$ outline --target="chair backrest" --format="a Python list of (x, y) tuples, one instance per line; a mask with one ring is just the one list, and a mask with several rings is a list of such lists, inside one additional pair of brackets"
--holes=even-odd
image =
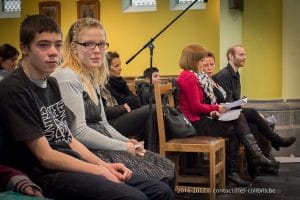
[(164, 116), (162, 106), (163, 106), (162, 101), (162, 95), (164, 95), (164, 97), (168, 102), (168, 104), (172, 107), (174, 107), (174, 100), (172, 90), (173, 87), (171, 82), (169, 82), (165, 84), (161, 84), (157, 82), (155, 83), (154, 84), (154, 89), (155, 101), (157, 117), (157, 121), (159, 136), (159, 144), (160, 154), (163, 155), (165, 154), (165, 150), (164, 149), (166, 142), (166, 133), (164, 120)]

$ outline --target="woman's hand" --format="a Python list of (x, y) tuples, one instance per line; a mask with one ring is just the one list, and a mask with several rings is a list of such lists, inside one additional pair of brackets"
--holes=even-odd
[[(128, 143), (127, 144), (127, 152), (128, 152), (134, 155), (136, 154), (140, 156), (144, 156), (146, 151), (144, 148), (144, 142), (142, 141), (138, 142), (138, 141), (134, 139), (130, 139)], [(132, 144), (129, 144), (130, 143)]]
[(123, 106), (126, 110), (127, 112), (131, 112), (131, 110), (130, 106), (126, 103), (124, 104), (123, 105)]
[(210, 116), (215, 119), (218, 119), (220, 115), (221, 114), (217, 111), (212, 111), (211, 113), (210, 111)]
[(140, 141), (142, 142), (138, 142), (137, 144), (135, 144), (136, 155), (137, 154), (140, 156), (144, 156), (146, 151), (144, 148), (144, 141)]
[(226, 108), (225, 110), (224, 106), (220, 105), (218, 105), (218, 110), (219, 114), (222, 114), (226, 112)]
[(129, 141), (129, 143), (128, 141), (126, 146), (127, 148), (127, 152), (133, 155), (135, 155), (136, 154), (135, 145), (134, 143)]
[(21, 192), (28, 195), (39, 197), (43, 197), (42, 193), (37, 189), (34, 187), (30, 185), (28, 186), (26, 186)]
[(137, 143), (138, 145), (138, 141), (135, 139), (129, 139), (129, 142), (131, 142), (136, 145)]

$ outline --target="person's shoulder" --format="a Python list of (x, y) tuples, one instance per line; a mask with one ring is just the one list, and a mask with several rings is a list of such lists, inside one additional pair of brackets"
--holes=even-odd
[(58, 68), (50, 75), (55, 78), (58, 83), (61, 93), (65, 93), (65, 92), (69, 91), (69, 92), (74, 90), (82, 91), (84, 90), (83, 83), (78, 75), (72, 69), (68, 67), (63, 67), (65, 68)]
[(150, 83), (146, 81), (138, 81), (136, 82), (135, 83), (136, 87), (139, 88), (148, 87), (149, 88), (150, 87)]
[(24, 105), (24, 100), (26, 101), (30, 101), (31, 97), (32, 86), (30, 85), (29, 81), (30, 80), (26, 81), (26, 77), (19, 76), (18, 74), (13, 73), (1, 80), (0, 83), (0, 101), (1, 101), (0, 105), (0, 109), (2, 109), (8, 105), (9, 104), (13, 104), (23, 102)]
[(80, 82), (80, 80), (78, 76), (71, 68), (67, 67), (61, 68), (63, 67), (60, 67), (56, 69), (51, 75), (53, 77), (59, 82), (57, 83), (70, 82)]
[(177, 81), (183, 81), (189, 79), (194, 79), (196, 78), (195, 74), (191, 71), (187, 70), (183, 70), (179, 75), (177, 79)]
[(57, 83), (57, 79), (56, 78), (52, 76), (48, 76), (47, 79), (50, 83), (51, 82)]
[(227, 66), (223, 68), (214, 75), (214, 77), (218, 79), (220, 77), (224, 76), (228, 76), (230, 74), (230, 70), (231, 66), (228, 64)]
[(24, 80), (26, 78), (22, 76), (19, 71), (21, 70), (17, 69), (6, 77), (1, 80), (0, 83), (0, 89), (2, 96), (5, 92), (5, 94), (10, 93), (19, 92), (24, 90), (28, 87), (25, 85), (29, 84)]
[(49, 76), (48, 75), (47, 80), (48, 84), (57, 86), (58, 88), (58, 83), (56, 79), (56, 78)]

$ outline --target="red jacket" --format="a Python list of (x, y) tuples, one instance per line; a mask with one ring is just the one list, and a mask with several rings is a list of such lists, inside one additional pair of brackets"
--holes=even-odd
[(205, 104), (204, 101), (204, 93), (196, 76), (194, 73), (188, 70), (183, 70), (177, 79), (177, 85), (179, 89), (179, 107), (180, 109), (189, 120), (193, 122), (194, 121), (200, 120), (200, 115), (207, 115), (212, 111), (218, 111), (218, 105)]

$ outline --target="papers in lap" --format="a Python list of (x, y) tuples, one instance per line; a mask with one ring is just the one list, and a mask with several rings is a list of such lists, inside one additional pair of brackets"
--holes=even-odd
[(237, 109), (235, 110), (231, 110), (227, 111), (219, 116), (218, 120), (223, 121), (231, 121), (239, 118), (240, 114), (242, 110), (243, 109)]
[(247, 104), (247, 98), (244, 98), (233, 102), (227, 103), (221, 103), (222, 106), (227, 110), (229, 110), (235, 107), (242, 106), (246, 104)]

